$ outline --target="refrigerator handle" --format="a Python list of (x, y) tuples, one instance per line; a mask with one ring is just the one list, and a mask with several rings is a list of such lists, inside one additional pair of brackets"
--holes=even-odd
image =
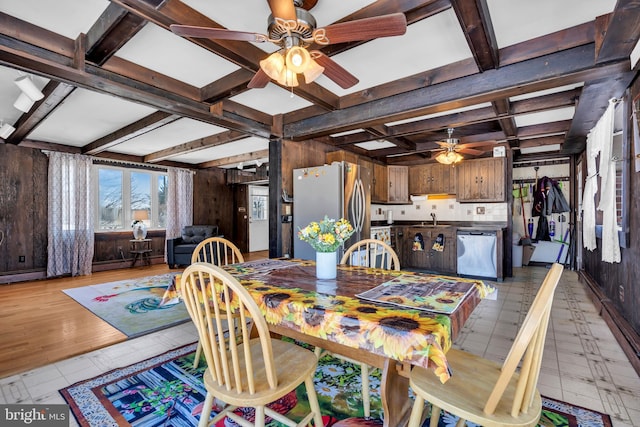
[(356, 223), (354, 227), (359, 234), (363, 229), (364, 221), (366, 216), (365, 213), (365, 201), (364, 186), (361, 180), (357, 179), (354, 184), (354, 188), (353, 209), (352, 211), (353, 217)]

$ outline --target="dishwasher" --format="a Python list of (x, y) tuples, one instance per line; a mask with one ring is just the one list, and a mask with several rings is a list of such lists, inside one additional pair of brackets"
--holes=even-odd
[(457, 230), (457, 275), (476, 278), (485, 278), (497, 280), (497, 240), (496, 231)]

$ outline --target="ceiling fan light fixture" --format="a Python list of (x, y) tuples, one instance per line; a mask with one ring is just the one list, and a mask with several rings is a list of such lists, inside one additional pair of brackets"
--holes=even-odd
[(444, 151), (440, 153), (435, 157), (436, 162), (437, 161), (443, 164), (449, 165), (457, 163), (463, 159), (464, 157), (458, 153), (454, 151)]
[(321, 75), (324, 73), (325, 68), (321, 66), (314, 60), (310, 59), (309, 65), (303, 73), (305, 78), (305, 82), (308, 84), (312, 82)]
[(286, 68), (296, 73), (303, 73), (310, 66), (311, 57), (309, 53), (306, 49), (299, 46), (293, 46), (287, 51), (286, 58)]
[(260, 67), (270, 78), (277, 81), (285, 68), (285, 64), (283, 55), (279, 51), (272, 54), (265, 59), (260, 61)]
[(290, 70), (285, 67), (280, 74), (276, 79), (279, 84), (288, 87), (296, 87), (299, 85), (296, 73)]

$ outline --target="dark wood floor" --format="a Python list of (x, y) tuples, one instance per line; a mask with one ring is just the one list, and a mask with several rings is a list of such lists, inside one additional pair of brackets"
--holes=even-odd
[[(166, 264), (154, 264), (154, 265), (98, 272), (88, 276), (70, 277), (0, 285), (0, 378), (2, 378), (120, 342), (126, 340), (126, 336), (93, 314), (62, 292), (66, 289), (166, 273), (172, 271)], [(246, 261), (268, 257), (268, 251), (244, 254)]]

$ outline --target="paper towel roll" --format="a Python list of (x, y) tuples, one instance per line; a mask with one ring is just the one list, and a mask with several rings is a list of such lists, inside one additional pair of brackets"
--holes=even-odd
[(393, 211), (391, 210), (387, 210), (387, 222), (388, 224), (392, 224), (393, 222)]

